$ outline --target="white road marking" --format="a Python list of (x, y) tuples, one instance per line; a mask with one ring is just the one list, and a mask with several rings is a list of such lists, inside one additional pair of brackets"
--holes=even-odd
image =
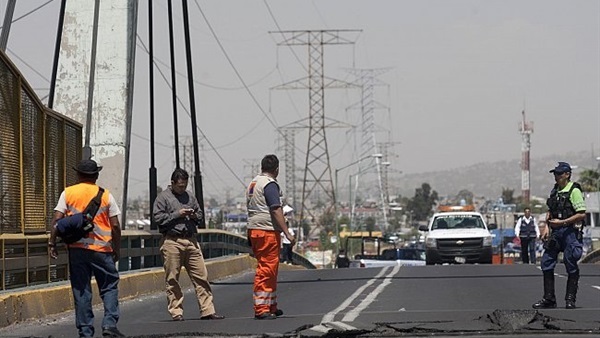
[(310, 329), (318, 332), (327, 333), (330, 329), (326, 327), (323, 325), (318, 325), (310, 328)]
[(352, 295), (343, 302), (337, 308), (323, 316), (321, 323), (331, 322), (334, 318), (336, 314), (345, 309), (351, 304), (353, 300), (357, 298), (367, 287), (371, 285), (387, 272), (391, 267), (385, 267), (377, 275), (355, 291)]
[(369, 294), (362, 301), (358, 306), (351, 310), (343, 317), (342, 321), (352, 321), (358, 317), (361, 312), (371, 304), (384, 289), (387, 285), (391, 284), (392, 278), (400, 269), (400, 265), (396, 265), (390, 274), (386, 276), (385, 280), (374, 290)]
[(342, 322), (336, 321), (337, 322), (333, 322), (326, 324), (328, 325), (337, 327), (338, 329), (351, 330), (356, 330), (357, 328), (348, 324)]

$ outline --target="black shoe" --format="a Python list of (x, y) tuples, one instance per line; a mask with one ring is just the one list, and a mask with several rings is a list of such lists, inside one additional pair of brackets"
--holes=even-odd
[(226, 317), (217, 314), (215, 313), (212, 314), (200, 317), (201, 320), (218, 320), (223, 319)]
[(280, 309), (276, 310), (276, 311), (271, 314), (273, 314), (277, 317), (279, 317), (283, 315), (285, 313)]
[(122, 333), (115, 327), (107, 327), (102, 329), (102, 336), (105, 337), (127, 337)]
[(261, 314), (255, 315), (255, 319), (260, 320), (270, 320), (277, 319), (277, 318), (276, 314), (267, 312)]
[(575, 309), (576, 307), (575, 301), (571, 300), (566, 300), (566, 304), (565, 308), (568, 309)]
[(175, 321), (184, 321), (184, 317), (181, 315), (177, 315), (173, 317), (172, 320)]
[(533, 304), (532, 306), (534, 309), (551, 308), (556, 308), (557, 304), (556, 305), (556, 301), (551, 301), (544, 298), (541, 299), (541, 300)]

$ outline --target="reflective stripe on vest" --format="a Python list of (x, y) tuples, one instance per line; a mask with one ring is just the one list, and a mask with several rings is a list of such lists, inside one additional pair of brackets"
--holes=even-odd
[[(72, 244), (67, 246), (77, 248), (83, 248), (100, 252), (112, 252), (112, 231), (108, 215), (109, 205), (109, 191), (105, 189), (101, 199), (101, 205), (93, 220), (94, 228), (87, 236)], [(67, 208), (67, 216), (69, 216), (83, 211), (91, 200), (97, 195), (99, 187), (91, 183), (79, 183), (65, 189), (65, 197)]]

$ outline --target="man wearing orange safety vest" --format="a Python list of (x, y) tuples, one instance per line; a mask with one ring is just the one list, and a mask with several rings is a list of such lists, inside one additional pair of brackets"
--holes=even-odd
[(264, 156), (261, 162), (261, 174), (257, 175), (248, 186), (246, 193), (248, 216), (248, 237), (255, 257), (257, 261), (257, 267), (254, 280), (253, 295), (255, 319), (275, 319), (283, 314), (283, 311), (277, 308), (277, 280), (281, 242), (280, 231), (286, 236), (293, 246), (296, 240), (287, 227), (282, 209), (281, 192), (276, 179), (279, 173), (279, 159), (273, 154)]
[[(102, 337), (126, 337), (116, 328), (119, 317), (118, 291), (119, 275), (115, 264), (119, 259), (121, 232), (118, 217), (121, 212), (113, 196), (108, 190), (104, 190), (101, 196), (99, 209), (92, 219), (94, 226), (92, 231), (82, 238), (68, 246), (69, 267), (71, 284), (74, 301), (76, 325), (79, 332), (79, 337), (94, 337), (91, 279), (94, 276), (98, 286), (100, 296), (104, 304), (104, 315), (102, 323)], [(82, 160), (74, 168), (77, 172), (78, 184), (67, 187), (60, 196), (55, 210), (49, 242), (50, 256), (54, 259), (58, 258), (56, 247), (57, 230), (56, 225), (61, 218), (83, 212), (87, 205), (99, 192), (100, 187), (95, 184), (102, 167), (92, 160)]]

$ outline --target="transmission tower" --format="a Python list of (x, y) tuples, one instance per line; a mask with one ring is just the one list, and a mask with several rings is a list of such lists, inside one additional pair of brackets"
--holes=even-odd
[[(389, 174), (390, 168), (386, 165), (382, 165), (382, 183), (385, 201), (389, 203), (390, 199), (389, 192)], [(380, 151), (383, 156), (382, 158), (388, 160), (392, 157), (396, 157), (396, 154), (390, 154), (389, 148), (393, 147), (396, 143), (397, 144), (401, 142), (382, 142), (378, 143)]]
[(194, 180), (195, 176), (194, 161), (193, 140), (191, 136), (181, 136), (179, 139), (179, 145), (180, 149), (182, 164), (181, 168), (188, 172), (189, 176), (189, 181), (188, 186), (191, 187), (193, 192), (195, 193), (195, 187)]
[[(382, 164), (383, 154), (379, 153), (375, 133), (375, 110), (379, 108), (388, 108), (377, 102), (374, 97), (375, 86), (380, 85), (386, 85), (376, 77), (388, 71), (389, 67), (381, 69), (351, 69), (347, 71), (356, 76), (355, 82), (361, 89), (361, 99), (358, 104), (361, 112), (361, 123), (360, 130), (361, 134), (360, 145), (360, 158), (365, 160), (359, 161), (359, 170), (355, 177), (355, 186), (354, 191), (358, 193), (358, 188), (360, 180), (359, 176), (363, 174), (375, 166), (377, 173), (384, 225), (386, 231), (388, 225), (387, 216), (387, 202), (385, 198), (385, 192), (382, 177)], [(351, 210), (351, 225), (354, 219), (356, 202), (355, 201), (357, 193), (355, 193), (352, 203)], [(382, 154), (379, 156), (373, 156), (371, 155)]]
[(245, 159), (243, 160), (244, 164), (244, 171), (247, 175), (244, 175), (244, 181), (248, 183), (257, 175), (261, 172), (260, 159)]
[(526, 121), (525, 112), (523, 109), (522, 114), (522, 120), (519, 124), (519, 131), (521, 135), (522, 139), (521, 146), (522, 155), (521, 164), (521, 176), (522, 196), (524, 204), (528, 206), (530, 199), (530, 148), (531, 144), (530, 139), (531, 135), (533, 132), (533, 121)]
[(279, 86), (277, 89), (309, 89), (309, 130), (302, 193), (302, 204), (300, 210), (300, 220), (304, 219), (306, 214), (318, 225), (319, 221), (310, 206), (311, 199), (323, 193), (327, 196), (329, 204), (328, 209), (334, 206), (335, 199), (329, 154), (327, 144), (325, 122), (325, 88), (340, 87), (344, 88), (351, 87), (349, 83), (324, 77), (324, 45), (340, 45), (353, 44), (359, 30), (306, 30), (302, 31), (283, 31), (271, 32), (282, 36), (283, 40), (276, 45), (297, 46), (308, 46), (308, 76)]
[(283, 144), (285, 169), (285, 197), (287, 197), (287, 203), (295, 207), (296, 203), (296, 191), (295, 187), (296, 179), (295, 152), (295, 135), (298, 129), (294, 128), (282, 128), (282, 132), (284, 140)]

